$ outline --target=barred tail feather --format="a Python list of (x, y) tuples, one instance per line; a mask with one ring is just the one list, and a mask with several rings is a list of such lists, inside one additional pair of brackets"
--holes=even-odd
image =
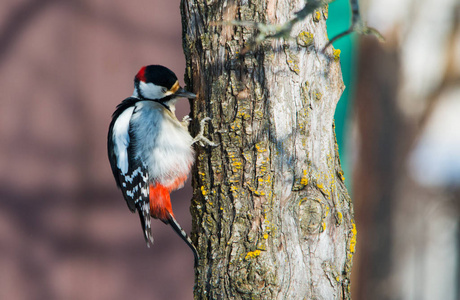
[(197, 250), (193, 244), (193, 243), (187, 234), (180, 225), (170, 213), (169, 215), (168, 222), (177, 234), (182, 238), (191, 249), (193, 252), (194, 256), (194, 260), (195, 268), (198, 264), (199, 256)]
[(151, 247), (149, 246), (154, 244), (154, 239), (151, 230), (150, 208), (149, 202), (147, 201), (142, 201), (143, 203), (137, 207), (142, 227), (144, 231), (144, 237), (148, 247), (150, 248)]

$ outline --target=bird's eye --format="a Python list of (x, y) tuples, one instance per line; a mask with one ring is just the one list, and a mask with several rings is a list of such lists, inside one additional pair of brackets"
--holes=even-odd
[(163, 93), (166, 93), (167, 91), (167, 89), (163, 87), (162, 89), (161, 89)]

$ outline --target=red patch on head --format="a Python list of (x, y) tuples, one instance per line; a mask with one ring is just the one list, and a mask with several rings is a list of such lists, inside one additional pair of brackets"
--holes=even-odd
[(146, 81), (145, 74), (146, 66), (142, 67), (139, 71), (136, 76), (136, 80), (137, 78), (140, 82), (141, 81), (145, 82)]
[(169, 220), (170, 216), (174, 217), (171, 204), (169, 190), (164, 186), (160, 184), (156, 184), (154, 185), (150, 184), (149, 191), (150, 213), (152, 217), (159, 219), (165, 222)]

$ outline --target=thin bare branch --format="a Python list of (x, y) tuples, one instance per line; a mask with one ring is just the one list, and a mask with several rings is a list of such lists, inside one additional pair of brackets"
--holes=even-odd
[(293, 26), (299, 22), (303, 21), (307, 16), (311, 14), (317, 9), (325, 6), (335, 0), (314, 0), (312, 1), (308, 1), (303, 8), (299, 11), (295, 13), (295, 17), (287, 22), (283, 24), (267, 24), (258, 22), (246, 21), (236, 21), (238, 20), (219, 22), (215, 24), (228, 25), (251, 27), (258, 29), (258, 33), (240, 53), (242, 56), (259, 45), (264, 41), (268, 39), (278, 39), (280, 38), (289, 39)]
[(324, 53), (327, 48), (334, 42), (339, 39), (345, 36), (354, 32), (363, 35), (373, 35), (377, 37), (382, 43), (384, 40), (383, 36), (375, 29), (371, 27), (368, 27), (366, 23), (362, 20), (359, 8), (359, 4), (358, 0), (350, 0), (350, 4), (352, 12), (352, 23), (349, 29), (337, 35), (330, 40), (326, 45), (321, 52)]

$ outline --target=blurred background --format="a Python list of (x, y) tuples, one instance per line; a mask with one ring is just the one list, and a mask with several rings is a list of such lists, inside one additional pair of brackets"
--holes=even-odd
[[(118, 103), (132, 94), (134, 76), (141, 66), (148, 64), (164, 64), (176, 73), (182, 86), (185, 63), (182, 47), (179, 1), (138, 0), (129, 2), (118, 0), (1, 0), (0, 6), (0, 152), (0, 299), (193, 299), (194, 270), (192, 252), (170, 228), (158, 221), (153, 223), (154, 246), (149, 249), (145, 245), (138, 216), (130, 213), (112, 176), (106, 153), (106, 137), (112, 113)], [(191, 220), (189, 211), (191, 188), (174, 193), (172, 197), (176, 219), (190, 232)], [(180, 105), (178, 115), (183, 116), (190, 111), (185, 99)]]
[[(128, 2), (119, 0), (3, 0), (0, 4), (0, 173), (0, 299), (193, 299), (193, 254), (170, 228), (157, 221), (153, 223), (155, 246), (149, 249), (145, 246), (138, 217), (130, 213), (115, 185), (106, 156), (106, 135), (112, 112), (117, 104), (133, 92), (133, 75), (145, 64), (164, 64), (174, 71), (182, 85), (185, 62), (181, 44), (181, 27), (179, 0), (140, 0)], [(360, 2), (364, 19), (384, 35), (386, 42), (382, 44), (372, 37), (349, 36), (336, 42), (334, 46), (340, 49), (346, 90), (338, 106), (336, 116), (337, 136), (348, 186), (354, 201), (358, 240), (353, 270), (352, 293), (354, 300), (383, 299), (460, 299), (460, 237), (459, 222), (460, 190), (460, 12), (458, 0), (367, 0)], [(330, 5), (328, 24), (330, 38), (349, 27), (351, 21), (347, 0), (338, 0)], [(188, 207), (192, 189), (188, 187), (173, 194), (173, 207), (178, 220), (188, 232), (192, 223)], [(189, 112), (189, 104), (184, 101), (178, 107), (179, 118)]]
[[(376, 38), (352, 35), (336, 42), (334, 46), (342, 50), (341, 61), (346, 90), (337, 108), (336, 115), (337, 133), (341, 158), (354, 204), (358, 240), (352, 273), (352, 295), (354, 300), (405, 299), (418, 300), (431, 299), (460, 300), (460, 232), (459, 228), (460, 202), (460, 2), (456, 0), (366, 0), (360, 2), (362, 15), (369, 25), (379, 30), (387, 41), (380, 44)], [(329, 37), (335, 36), (350, 25), (348, 2), (340, 0), (331, 4), (328, 23)]]

